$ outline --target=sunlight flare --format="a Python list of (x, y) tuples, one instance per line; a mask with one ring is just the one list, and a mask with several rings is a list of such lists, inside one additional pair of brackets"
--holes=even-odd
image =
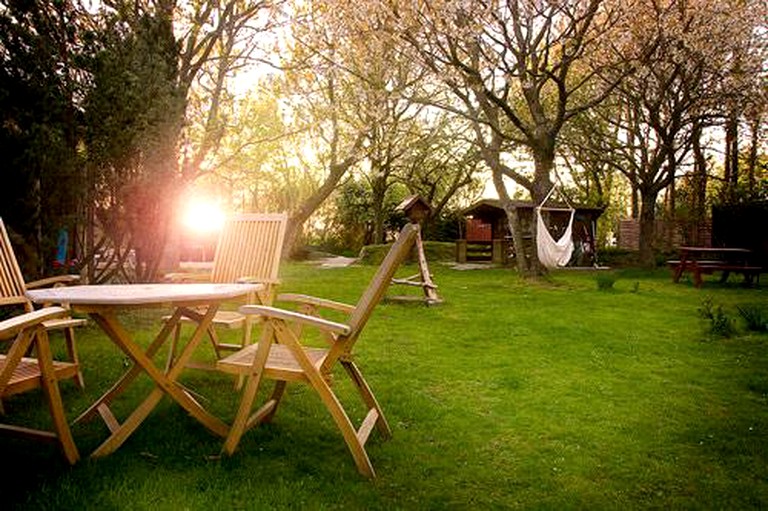
[(213, 202), (199, 199), (192, 199), (187, 203), (183, 217), (184, 226), (190, 231), (200, 234), (206, 234), (219, 231), (223, 226), (225, 219), (225, 213), (221, 207)]

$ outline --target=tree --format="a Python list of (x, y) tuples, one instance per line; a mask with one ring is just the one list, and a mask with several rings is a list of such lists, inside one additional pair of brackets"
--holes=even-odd
[(481, 159), (471, 136), (466, 136), (472, 130), (463, 119), (441, 112), (430, 112), (430, 121), (419, 125), (422, 132), (416, 142), (410, 145), (410, 152), (405, 159), (403, 168), (397, 179), (404, 184), (410, 193), (418, 194), (432, 206), (430, 217), (426, 219), (423, 226), (425, 235), (429, 235), (433, 222), (442, 216), (444, 212), (463, 200), (464, 204), (470, 199), (478, 195), (481, 190), (481, 183), (477, 176), (481, 167)]
[[(88, 216), (89, 234), (85, 242), (90, 277), (95, 280), (110, 279), (120, 274), (128, 280), (149, 281), (157, 278), (165, 249), (176, 218), (177, 199), (187, 185), (210, 170), (205, 164), (222, 138), (222, 102), (227, 101), (226, 86), (234, 70), (250, 59), (256, 47), (253, 43), (258, 34), (271, 24), (270, 17), (260, 15), (273, 7), (273, 2), (249, 2), (233, 0), (225, 3), (203, 2), (179, 7), (172, 1), (126, 3), (118, 1), (103, 4), (95, 19), (101, 21), (100, 33), (109, 34), (93, 62), (94, 88), (87, 96), (86, 116), (89, 120), (88, 148), (90, 180), (93, 195), (88, 203), (93, 209)], [(197, 104), (207, 103), (206, 114), (201, 129), (187, 129), (186, 114), (193, 93)], [(94, 261), (99, 253), (107, 255), (105, 271), (97, 276)], [(177, 42), (174, 32), (183, 30), (181, 38)], [(124, 265), (132, 259), (129, 269)]]
[(291, 157), (296, 160), (306, 176), (317, 180), (306, 195), (299, 200), (290, 213), (283, 253), (292, 253), (302, 232), (303, 225), (337, 187), (349, 169), (361, 159), (360, 150), (364, 137), (351, 120), (357, 107), (354, 98), (354, 90), (349, 81), (349, 75), (336, 63), (339, 44), (332, 27), (323, 23), (322, 14), (306, 6), (296, 5), (297, 13), (292, 24), (291, 38), (285, 42), (286, 48), (278, 65), (284, 72), (281, 78), (275, 82), (286, 104), (285, 116), (292, 130), (286, 141), (292, 149)]
[(0, 149), (3, 155), (3, 186), (0, 192), (0, 213), (9, 229), (25, 273), (33, 277), (52, 271), (51, 262), (59, 229), (73, 230), (76, 209), (83, 190), (82, 175), (77, 148), (78, 116), (76, 104), (82, 85), (76, 64), (82, 51), (86, 21), (75, 3), (41, 1), (13, 2), (0, 6), (0, 136)]
[[(622, 136), (618, 139), (599, 139), (605, 153), (613, 156), (606, 160), (625, 175), (640, 197), (640, 260), (647, 265), (653, 265), (654, 259), (655, 221), (659, 194), (673, 185), (684, 164), (688, 163), (691, 151), (696, 150), (702, 128), (712, 123), (727, 92), (725, 76), (720, 70), (725, 69), (736, 48), (728, 43), (730, 35), (745, 28), (746, 6), (725, 9), (723, 3), (716, 0), (672, 0), (665, 2), (636, 2), (622, 28), (623, 39), (611, 43), (612, 50), (625, 58), (625, 76), (615, 91), (613, 108), (606, 110), (605, 118)], [(702, 157), (694, 152), (699, 173), (703, 164)], [(713, 38), (722, 43), (717, 45), (710, 44)]]
[[(84, 102), (88, 164), (92, 179), (92, 195), (88, 198), (89, 216), (101, 225), (99, 246), (102, 257), (115, 264), (107, 264), (107, 273), (97, 276), (95, 263), (90, 265), (90, 281), (115, 278), (119, 272), (127, 280), (150, 281), (155, 277), (167, 236), (169, 217), (175, 203), (177, 143), (184, 116), (184, 96), (178, 85), (178, 50), (171, 21), (166, 16), (145, 13), (128, 25), (119, 14), (106, 20), (113, 28), (111, 37), (96, 56), (92, 67), (93, 85)], [(90, 254), (92, 262), (97, 253), (94, 249)], [(132, 267), (130, 273), (125, 265), (129, 260)]]
[[(525, 1), (490, 3), (481, 1), (453, 2), (445, 0), (414, 5), (397, 3), (388, 11), (395, 34), (410, 45), (409, 53), (417, 57), (451, 93), (447, 95), (434, 94), (421, 100), (465, 117), (472, 122), (477, 144), (484, 161), (492, 171), (494, 183), (508, 217), (515, 245), (523, 256), (517, 258), (518, 269), (523, 275), (543, 272), (532, 245), (525, 243), (516, 209), (508, 194), (505, 179), (509, 178), (528, 191), (534, 201), (541, 201), (553, 186), (552, 174), (560, 131), (573, 117), (603, 100), (616, 83), (604, 83), (586, 58), (617, 17), (609, 4), (599, 0), (585, 0), (568, 2), (544, 1)], [(507, 161), (509, 152), (519, 147), (526, 149), (535, 162), (532, 176), (517, 169)]]

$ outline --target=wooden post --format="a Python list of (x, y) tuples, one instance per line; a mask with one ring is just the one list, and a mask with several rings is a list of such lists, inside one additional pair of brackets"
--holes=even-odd
[(467, 244), (468, 244), (466, 239), (461, 239), (456, 241), (456, 259), (458, 263), (467, 263)]
[(492, 263), (502, 265), (506, 263), (505, 240), (501, 239), (492, 239)]
[[(419, 267), (419, 274), (403, 279), (392, 279), (392, 283), (406, 285), (417, 286), (422, 288), (424, 295), (423, 301), (428, 305), (436, 304), (442, 302), (437, 293), (437, 287), (434, 283), (430, 274), (421, 235), (421, 230), (418, 230), (416, 237), (417, 256)], [(429, 215), (431, 208), (420, 196), (412, 196), (405, 199), (396, 209), (403, 211), (412, 223), (419, 223)], [(390, 300), (411, 300), (415, 297), (409, 297), (402, 296), (398, 297), (389, 297)], [(466, 257), (466, 244), (464, 247), (464, 257)]]

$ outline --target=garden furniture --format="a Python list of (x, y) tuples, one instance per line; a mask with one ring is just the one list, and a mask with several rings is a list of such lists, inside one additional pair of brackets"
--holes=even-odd
[(758, 281), (762, 268), (751, 262), (752, 253), (749, 249), (734, 247), (711, 247), (679, 246), (679, 259), (667, 262), (672, 271), (673, 282), (679, 282), (680, 278), (687, 272), (693, 275), (695, 288), (701, 287), (703, 283), (702, 275), (722, 271), (721, 282), (725, 282), (731, 272), (743, 274), (746, 285)]
[[(385, 439), (391, 437), (391, 431), (380, 406), (353, 358), (352, 349), (374, 309), (383, 296), (398, 267), (412, 249), (419, 230), (418, 224), (409, 223), (402, 230), (368, 286), (355, 306), (325, 299), (299, 295), (280, 295), (277, 301), (293, 301), (299, 304), (298, 311), (258, 305), (247, 305), (240, 308), (243, 314), (260, 316), (264, 322), (259, 341), (217, 362), (217, 368), (226, 373), (245, 376), (246, 380), (236, 415), (223, 447), (224, 453), (233, 454), (246, 430), (262, 422), (271, 420), (283, 395), (288, 382), (299, 382), (309, 385), (318, 395), (340, 430), (360, 473), (372, 478), (376, 475), (364, 446), (374, 426)], [(343, 367), (366, 406), (367, 414), (358, 428), (353, 425), (343, 405), (333, 390), (331, 373), (338, 363)], [(262, 378), (275, 380), (274, 390), (264, 405), (252, 413), (253, 404)], [(303, 334), (310, 329), (316, 329), (328, 343), (328, 348), (309, 347), (303, 343)], [(325, 308), (346, 314), (346, 321), (340, 322), (321, 318), (318, 313)]]
[[(10, 345), (4, 355), (0, 355), (0, 397), (6, 397), (40, 388), (43, 389), (53, 424), (53, 430), (46, 430), (4, 423), (0, 425), (0, 431), (34, 439), (58, 442), (67, 461), (72, 464), (79, 460), (79, 454), (69, 428), (58, 384), (59, 380), (73, 377), (79, 370), (78, 364), (70, 362), (54, 361), (52, 354), (45, 322), (64, 318), (70, 313), (62, 307), (47, 307), (38, 310), (25, 313), (0, 322), (0, 342)], [(26, 356), (29, 351), (34, 351), (35, 358)]]
[[(17, 260), (7, 231), (2, 219), (0, 219), (0, 305), (7, 306), (21, 306), (25, 312), (30, 312), (34, 308), (32, 303), (25, 294), (28, 289), (35, 289), (53, 286), (69, 285), (79, 281), (79, 275), (60, 275), (26, 283)], [(75, 328), (85, 325), (87, 321), (81, 318), (74, 318), (69, 315), (65, 315), (45, 321), (44, 325), (48, 331), (63, 331), (69, 360), (73, 363), (77, 370), (72, 374), (72, 378), (80, 388), (84, 388), (84, 382), (79, 364), (75, 335)]]
[[(36, 303), (68, 302), (74, 309), (88, 314), (104, 331), (110, 340), (115, 344), (132, 360), (133, 364), (112, 387), (74, 421), (78, 422), (99, 414), (112, 434), (90, 455), (96, 457), (109, 454), (117, 449), (137, 428), (166, 394), (179, 404), (196, 419), (214, 433), (224, 436), (230, 431), (226, 424), (211, 414), (189, 393), (177, 381), (191, 355), (202, 340), (221, 304), (226, 301), (239, 299), (262, 291), (263, 286), (258, 284), (216, 284), (212, 283), (182, 284), (125, 284), (65, 287), (28, 291), (29, 298)], [(153, 341), (145, 348), (140, 345), (118, 318), (122, 311), (172, 306), (174, 312)], [(141, 373), (145, 373), (154, 381), (154, 388), (121, 424), (110, 408), (110, 404), (125, 391)], [(197, 327), (173, 363), (164, 369), (159, 368), (152, 358), (168, 339), (183, 316), (196, 320)]]
[[(210, 273), (173, 273), (165, 276), (165, 280), (171, 282), (199, 282), (230, 283), (241, 282), (258, 283), (262, 285), (258, 292), (246, 297), (245, 303), (257, 303), (265, 305), (272, 305), (275, 287), (279, 283), (278, 274), (287, 222), (287, 216), (284, 212), (277, 214), (243, 214), (234, 216), (227, 219), (220, 234)], [(252, 320), (237, 311), (225, 311), (219, 310), (207, 331), (217, 359), (221, 358), (225, 352), (232, 352), (241, 349), (251, 338)], [(242, 329), (242, 335), (238, 344), (222, 342), (215, 328)], [(177, 324), (170, 350), (169, 363), (173, 360), (182, 323), (194, 322), (194, 318), (184, 316)], [(204, 369), (212, 369), (211, 364), (190, 362), (189, 366)]]

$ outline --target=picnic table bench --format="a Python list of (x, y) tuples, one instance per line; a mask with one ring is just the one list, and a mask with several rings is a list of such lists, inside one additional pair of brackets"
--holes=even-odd
[(678, 282), (685, 272), (692, 273), (695, 287), (701, 287), (703, 280), (702, 276), (712, 274), (717, 271), (722, 271), (720, 282), (726, 282), (731, 272), (743, 274), (745, 284), (749, 285), (759, 282), (759, 275), (763, 271), (762, 267), (752, 262), (752, 251), (744, 248), (730, 247), (703, 247), (681, 246), (679, 250), (679, 259), (667, 261), (668, 266), (672, 269), (674, 282)]

